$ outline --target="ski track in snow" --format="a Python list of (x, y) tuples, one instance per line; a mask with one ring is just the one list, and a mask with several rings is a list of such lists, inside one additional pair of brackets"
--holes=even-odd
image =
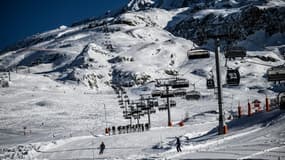
[[(190, 145), (188, 146), (182, 147), (183, 152), (181, 153), (176, 153), (176, 149), (173, 149), (162, 154), (160, 156), (170, 159), (174, 158), (179, 157), (186, 154), (200, 150), (204, 148), (209, 148), (210, 146), (223, 144), (224, 143), (227, 141), (242, 137), (258, 131), (262, 130), (262, 128), (257, 128), (250, 131), (243, 133), (236, 134), (228, 136), (226, 134), (224, 137), (216, 139), (207, 140), (201, 144)], [(172, 154), (175, 153), (177, 154)], [(166, 157), (165, 155), (166, 153)]]
[(250, 159), (253, 158), (258, 155), (261, 155), (267, 152), (274, 151), (275, 150), (284, 148), (285, 151), (285, 145), (277, 147), (275, 147), (266, 149), (262, 151), (258, 152), (255, 153), (244, 157), (238, 158), (238, 160)]

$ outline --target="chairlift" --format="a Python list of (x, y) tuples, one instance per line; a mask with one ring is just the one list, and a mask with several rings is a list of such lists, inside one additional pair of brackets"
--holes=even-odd
[(164, 91), (164, 93), (163, 91), (160, 97), (163, 98), (174, 97), (174, 92), (173, 91), (169, 91), (168, 94)]
[(158, 107), (159, 105), (158, 100), (157, 99), (153, 101), (154, 103), (154, 107)]
[(225, 58), (229, 59), (234, 58), (232, 59), (239, 57), (243, 58), (246, 57), (246, 49), (242, 47), (238, 46), (232, 46), (234, 47), (230, 47), (226, 50), (225, 54)]
[(179, 96), (185, 96), (186, 94), (186, 89), (177, 89), (172, 92), (174, 92), (174, 96), (178, 97)]
[(122, 109), (126, 107), (122, 105), (119, 107), (122, 108)]
[(133, 118), (136, 119), (140, 119), (140, 116), (138, 115), (134, 115)]
[(132, 112), (135, 108), (135, 107), (131, 105), (129, 105), (128, 107)]
[(273, 67), (267, 70), (267, 75), (268, 81), (281, 81), (285, 80), (285, 66), (276, 66), (278, 67)]
[(182, 88), (189, 87), (189, 81), (185, 79), (176, 79), (172, 81), (171, 80), (170, 84), (172, 87), (173, 88)]
[(147, 106), (140, 108), (145, 111), (149, 110), (151, 108)]
[(213, 78), (208, 78), (206, 81), (207, 89), (214, 89), (215, 87), (215, 83)]
[(133, 115), (138, 114), (142, 112), (142, 110), (135, 110), (130, 113)]
[(153, 98), (154, 97), (160, 97), (162, 92), (161, 90), (153, 90), (151, 94)]
[(200, 92), (196, 91), (197, 90), (194, 90), (187, 92), (185, 98), (188, 100), (198, 100), (202, 97), (201, 96)]
[(153, 107), (157, 107), (158, 105), (158, 100), (157, 99), (153, 99), (149, 101), (148, 106)]
[(201, 48), (193, 48), (195, 49), (191, 49), (187, 51), (187, 55), (189, 60), (195, 59), (208, 58), (210, 57), (210, 55), (209, 51)]
[(231, 68), (227, 69), (226, 80), (227, 84), (230, 86), (238, 86), (240, 82), (240, 74), (238, 70), (239, 69), (229, 69)]
[(150, 112), (152, 114), (156, 113), (156, 111), (153, 107), (152, 109), (151, 107)]
[(123, 114), (128, 115), (126, 114), (130, 114), (130, 112), (128, 111), (123, 111)]
[(132, 119), (132, 117), (130, 116), (124, 116), (125, 119)]
[(143, 103), (138, 103), (137, 106), (139, 108), (146, 108), (146, 104), (142, 102)]
[(159, 111), (167, 110), (169, 108), (165, 106), (167, 105), (163, 104), (161, 105), (159, 105), (158, 108)]
[[(170, 107), (175, 107), (176, 105), (176, 101), (172, 100), (170, 100), (169, 103), (170, 103)], [(167, 104), (166, 103), (166, 105), (167, 105)]]

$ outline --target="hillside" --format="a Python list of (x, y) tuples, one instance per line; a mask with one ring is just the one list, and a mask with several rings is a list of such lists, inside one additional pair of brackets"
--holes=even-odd
[[(100, 19), (92, 19), (70, 26), (65, 26), (30, 37), (2, 52), (0, 58), (1, 75), (7, 81), (6, 71), (10, 70), (11, 80), (8, 88), (1, 88), (0, 107), (0, 157), (6, 159), (27, 159), (31, 158), (46, 159), (91, 159), (100, 142), (105, 141), (107, 146), (106, 154), (100, 158), (109, 159), (152, 159), (221, 158), (238, 159), (256, 158), (269, 159), (285, 158), (284, 151), (285, 140), (284, 135), (284, 112), (272, 105), (274, 111), (257, 113), (252, 117), (245, 117), (226, 121), (229, 126), (229, 134), (221, 136), (216, 134), (218, 104), (214, 90), (207, 89), (206, 80), (213, 71), (215, 77), (214, 41), (210, 36), (217, 34), (228, 35), (227, 39), (222, 39), (221, 67), (223, 86), (223, 102), (225, 117), (236, 116), (239, 102), (246, 115), (248, 101), (260, 100), (263, 109), (266, 96), (274, 100), (277, 94), (273, 88), (274, 84), (267, 81), (266, 72), (270, 67), (284, 64), (285, 29), (285, 2), (281, 0), (202, 0), (131, 0), (128, 5), (116, 14)], [(144, 132), (107, 136), (103, 135), (105, 127), (127, 125), (130, 121), (123, 118), (123, 110), (119, 107), (115, 87), (123, 87), (130, 99), (138, 99), (140, 94), (148, 94), (155, 90), (155, 80), (159, 78), (168, 78), (177, 76), (189, 80), (190, 84), (186, 91), (199, 91), (201, 95), (200, 100), (189, 100), (175, 96), (176, 106), (170, 109), (174, 127), (167, 127), (167, 112), (156, 109), (156, 113), (151, 115), (152, 128), (149, 132)], [(223, 52), (227, 45), (238, 45), (247, 49), (247, 57), (230, 61), (226, 62)], [(238, 68), (241, 77), (239, 86), (225, 86), (227, 68)], [(205, 59), (188, 60), (187, 51), (199, 46), (206, 48), (210, 53), (210, 57)], [(184, 152), (177, 154), (175, 150), (175, 135), (181, 138)], [(23, 152), (18, 150), (19, 146), (23, 146), (29, 152), (23, 156)], [(185, 127), (178, 127), (177, 123), (186, 118)], [(147, 115), (140, 119), (140, 123), (147, 123)], [(29, 134), (23, 135), (24, 126)], [(159, 99), (159, 104), (163, 104), (166, 100)], [(100, 159), (96, 151), (95, 156)]]

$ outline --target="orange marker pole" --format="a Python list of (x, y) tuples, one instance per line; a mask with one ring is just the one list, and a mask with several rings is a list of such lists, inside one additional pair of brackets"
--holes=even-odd
[(270, 106), (268, 97), (266, 95), (266, 112), (270, 112)]
[(239, 102), (238, 109), (238, 118), (241, 118), (242, 114), (242, 109), (240, 105), (240, 104)]
[(251, 106), (249, 100), (248, 101), (248, 116), (251, 116), (252, 115), (251, 110)]
[(228, 133), (228, 127), (229, 126), (225, 125), (223, 127), (223, 133), (226, 134)]

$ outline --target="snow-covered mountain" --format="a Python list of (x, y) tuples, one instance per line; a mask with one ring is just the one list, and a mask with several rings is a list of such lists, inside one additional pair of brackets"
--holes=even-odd
[[(115, 145), (122, 145), (124, 150), (138, 142), (132, 153), (120, 150), (108, 153), (106, 159), (175, 158), (185, 158), (193, 152), (195, 156), (205, 158), (210, 157), (215, 151), (220, 152), (213, 157), (222, 158), (263, 158), (267, 159), (271, 149), (278, 153), (271, 158), (284, 157), (284, 112), (276, 110), (270, 113), (263, 112), (254, 117), (246, 118), (229, 122), (230, 134), (223, 139), (213, 133), (217, 123), (217, 103), (214, 91), (206, 88), (206, 79), (215, 68), (212, 35), (219, 34), (229, 35), (230, 41), (222, 40), (222, 49), (226, 44), (244, 46), (247, 50), (248, 55), (244, 60), (237, 59), (226, 64), (231, 68), (238, 68), (241, 75), (240, 85), (236, 87), (223, 87), (224, 110), (227, 116), (231, 113), (235, 113), (238, 102), (242, 105), (245, 113), (248, 100), (259, 99), (264, 104), (265, 94), (271, 98), (276, 97), (276, 93), (271, 89), (273, 84), (267, 82), (265, 74), (269, 67), (284, 64), (285, 29), (285, 2), (281, 0), (132, 0), (123, 8), (114, 14), (101, 19), (90, 19), (68, 26), (63, 26), (50, 31), (32, 36), (2, 51), (0, 57), (1, 71), (11, 70), (11, 81), (8, 88), (1, 88), (0, 106), (0, 145), (7, 148), (19, 144), (27, 145), (31, 143), (47, 153), (32, 153), (27, 155), (41, 159), (47, 158), (62, 159), (78, 157), (87, 159), (93, 156), (86, 151), (71, 154), (57, 152), (58, 150), (79, 148), (92, 146), (90, 134), (98, 136), (104, 129), (106, 124), (110, 126), (128, 124), (128, 120), (123, 119), (122, 112), (117, 103), (114, 86), (124, 87), (130, 98), (138, 98), (140, 94), (146, 94), (155, 89), (154, 80), (158, 78), (164, 78), (177, 76), (188, 79), (191, 85), (187, 90), (196, 90), (200, 92), (203, 98), (198, 101), (189, 101), (179, 98), (174, 98), (177, 102), (177, 107), (172, 108), (172, 118), (175, 123), (184, 118), (185, 113), (189, 113), (190, 119), (183, 128), (174, 127), (170, 128), (160, 127), (166, 125), (166, 112), (158, 112), (152, 116), (152, 122), (154, 129), (145, 134), (131, 133), (129, 143), (124, 144), (124, 140), (128, 135), (105, 137), (98, 137), (108, 142), (116, 141)], [(210, 51), (210, 59), (188, 60), (187, 51), (200, 45)], [(175, 154), (172, 149), (175, 143), (171, 137), (181, 136), (186, 150), (185, 154)], [(243, 138), (250, 136), (241, 142), (250, 149), (246, 151), (234, 144), (236, 138)], [(22, 126), (27, 126), (31, 131), (30, 136), (22, 136)], [(224, 84), (227, 67), (222, 65), (222, 79)], [(14, 151), (0, 151), (0, 156), (7, 154), (16, 156)], [(221, 53), (221, 64), (225, 64), (224, 53)], [(70, 134), (77, 137), (65, 139)], [(269, 149), (263, 146), (271, 142)], [(206, 156), (202, 156), (198, 152), (206, 152)], [(107, 111), (108, 121), (103, 114)], [(142, 118), (141, 122), (146, 124), (146, 119)], [(228, 148), (219, 146), (224, 143)], [(51, 139), (58, 144), (50, 143)], [(257, 132), (260, 137), (254, 137)], [(258, 147), (253, 147), (259, 141)], [(102, 107), (106, 104), (106, 110)], [(27, 147), (29, 151), (34, 149)], [(241, 154), (233, 154), (237, 151)]]

